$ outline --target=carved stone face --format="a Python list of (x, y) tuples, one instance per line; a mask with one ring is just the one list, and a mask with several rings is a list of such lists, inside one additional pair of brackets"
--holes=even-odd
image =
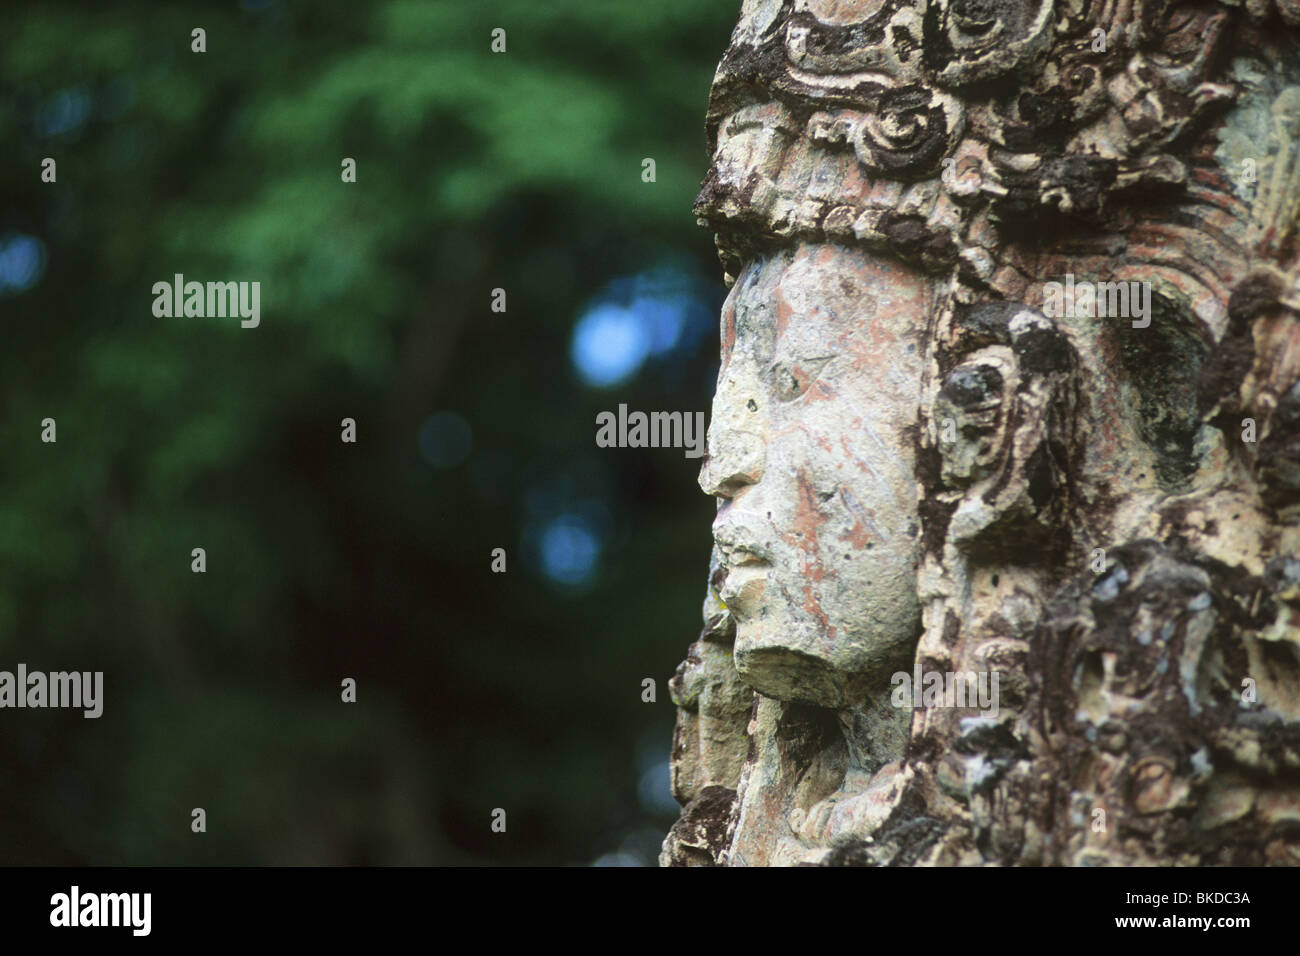
[(922, 341), (931, 300), (931, 283), (920, 274), (864, 251), (828, 244), (804, 244), (749, 261), (723, 310), (723, 355), (700, 486), (721, 500), (713, 530), (726, 573), (719, 592), (736, 621), (735, 662), (746, 682), (768, 696), (834, 707), (854, 701), (910, 655), (919, 629), (915, 576), (918, 554), (914, 443), (923, 361)]

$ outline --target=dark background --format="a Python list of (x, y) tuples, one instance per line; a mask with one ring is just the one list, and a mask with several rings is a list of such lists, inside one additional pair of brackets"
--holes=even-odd
[[(105, 671), (104, 717), (63, 710), (0, 710), (0, 864), (651, 863), (675, 811), (666, 780), (673, 714), (666, 681), (700, 626), (713, 506), (694, 483), (699, 464), (676, 449), (597, 449), (594, 416), (604, 409), (707, 411), (717, 365), (717, 311), (724, 293), (710, 238), (689, 211), (708, 161), (702, 122), (712, 73), (737, 16), (736, 0), (409, 0), (158, 4), (88, 1), (4, 6), (0, 29), (0, 669)], [(261, 327), (243, 330), (236, 319), (153, 317), (151, 286), (180, 272), (189, 280), (261, 282)], [(342, 418), (356, 418), (358, 443), (340, 442)], [(358, 680), (358, 703), (340, 702), (343, 678)], [(642, 678), (658, 680), (658, 703), (641, 702)], [(57, 444), (39, 440), (44, 417), (57, 419)], [(57, 183), (40, 182), (42, 158), (57, 160)], [(357, 160), (357, 183), (340, 182), (342, 158)], [(193, 807), (207, 810), (207, 833), (190, 832)], [(207, 573), (191, 573), (193, 547), (206, 548)], [(495, 547), (507, 549), (508, 572), (490, 573)], [(491, 312), (492, 289), (507, 290), (507, 313)], [(507, 53), (490, 52), (495, 27), (507, 30)], [(190, 52), (193, 28), (206, 29), (206, 53)], [(496, 807), (507, 810), (506, 834), (489, 828)], [(643, 158), (656, 160), (657, 182), (642, 182)]]

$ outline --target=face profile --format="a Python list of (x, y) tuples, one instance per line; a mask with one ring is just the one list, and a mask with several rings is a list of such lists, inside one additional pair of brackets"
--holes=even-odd
[(718, 592), (736, 621), (735, 663), (744, 680), (766, 696), (829, 707), (848, 707), (911, 655), (920, 627), (915, 577), (919, 551), (914, 435), (921, 392), (923, 341), (932, 293), (929, 279), (871, 253), (832, 244), (803, 244), (752, 259), (740, 275), (723, 310), (723, 354), (700, 487), (720, 500), (713, 531), (725, 574)]

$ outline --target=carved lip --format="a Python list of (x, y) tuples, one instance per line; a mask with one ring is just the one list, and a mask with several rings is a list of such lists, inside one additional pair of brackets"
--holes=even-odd
[(745, 620), (756, 611), (761, 603), (766, 586), (768, 573), (772, 566), (759, 558), (744, 564), (730, 566), (718, 593), (723, 602), (737, 620)]
[(770, 560), (762, 553), (744, 548), (735, 548), (731, 549), (724, 549), (724, 559), (728, 569), (761, 567), (766, 568), (771, 566)]
[(766, 587), (768, 573), (772, 568), (770, 557), (766, 550), (756, 545), (729, 540), (718, 542), (722, 555), (722, 563), (726, 572), (718, 592), (723, 602), (738, 620), (744, 620), (756, 611), (761, 604)]

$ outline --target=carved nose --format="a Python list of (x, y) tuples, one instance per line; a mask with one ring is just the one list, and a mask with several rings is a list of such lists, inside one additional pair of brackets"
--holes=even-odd
[(731, 428), (714, 428), (709, 433), (708, 453), (700, 472), (699, 483), (704, 493), (723, 498), (732, 498), (745, 488), (762, 480), (765, 451), (762, 437), (753, 431)]
[(766, 447), (765, 437), (768, 427), (765, 407), (761, 408), (762, 390), (758, 369), (747, 357), (734, 356), (722, 371), (714, 399), (712, 421), (708, 432), (707, 453), (699, 474), (699, 483), (704, 493), (725, 499), (733, 498), (746, 488), (759, 482), (763, 475)]

